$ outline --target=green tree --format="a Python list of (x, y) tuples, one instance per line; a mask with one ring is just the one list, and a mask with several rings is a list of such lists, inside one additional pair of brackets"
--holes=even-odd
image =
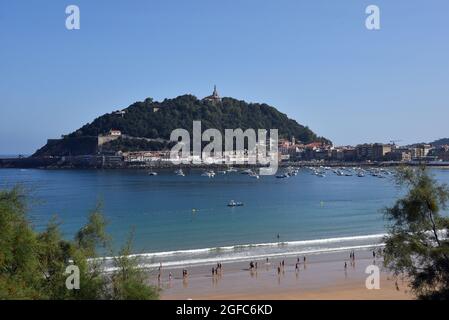
[(15, 186), (12, 190), (0, 191), (0, 299), (5, 299), (12, 297), (19, 299), (28, 298), (34, 299), (45, 298), (44, 293), (36, 289), (41, 284), (41, 280), (39, 276), (36, 272), (39, 268), (40, 264), (38, 252), (39, 248), (39, 242), (26, 217), (26, 204), (23, 189)]
[(438, 183), (425, 168), (415, 169), (405, 168), (398, 170), (397, 181), (399, 185), (406, 188), (406, 194), (391, 207), (385, 209), (385, 216), (390, 223), (389, 228), (389, 234), (385, 240), (384, 260), (385, 266), (394, 271), (395, 275), (405, 277), (410, 281), (411, 289), (419, 299), (449, 299), (449, 242), (448, 238), (449, 218), (441, 214), (447, 209), (449, 197), (449, 189), (447, 185)]
[(149, 286), (148, 285), (148, 276), (144, 269), (140, 269), (138, 258), (134, 256), (131, 256), (132, 250), (132, 244), (133, 234), (131, 233), (126, 244), (119, 253), (118, 256), (114, 257), (114, 271), (111, 277), (112, 287), (112, 294), (111, 298), (114, 300), (140, 300), (157, 299), (159, 296), (159, 291)]
[[(59, 224), (55, 218), (50, 221), (45, 231), (39, 233), (33, 230), (27, 218), (27, 196), (23, 189), (17, 187), (10, 190), (0, 191), (0, 299), (154, 299), (158, 297), (158, 291), (152, 287), (143, 283), (144, 271), (139, 269), (132, 259), (127, 257), (132, 251), (131, 242), (126, 243), (126, 250), (120, 253), (124, 257), (116, 258), (122, 271), (122, 277), (112, 277), (104, 272), (104, 259), (97, 256), (97, 249), (101, 248), (106, 249), (109, 244), (109, 237), (105, 231), (106, 223), (99, 206), (90, 213), (87, 224), (78, 231), (73, 241), (64, 239), (60, 233)], [(65, 269), (71, 264), (78, 266), (80, 273), (80, 290), (67, 290), (66, 285), (66, 278)], [(116, 294), (116, 288), (122, 288), (120, 294)]]

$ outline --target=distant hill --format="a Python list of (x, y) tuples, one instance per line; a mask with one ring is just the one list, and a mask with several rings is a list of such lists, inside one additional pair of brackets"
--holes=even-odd
[(444, 145), (449, 145), (449, 138), (443, 138), (441, 139), (440, 139), (430, 143), (432, 145), (436, 147), (438, 147)]
[[(187, 129), (192, 135), (192, 124), (194, 120), (202, 120), (202, 131), (211, 128), (216, 128), (223, 133), (225, 129), (233, 129), (240, 128), (244, 130), (249, 128), (260, 129), (279, 129), (279, 138), (295, 139), (304, 143), (319, 141), (330, 143), (327, 139), (318, 136), (306, 126), (300, 125), (297, 121), (288, 118), (286, 114), (280, 112), (273, 107), (266, 104), (249, 103), (231, 98), (224, 98), (218, 103), (206, 99), (201, 100), (192, 95), (185, 95), (172, 99), (166, 99), (160, 103), (148, 98), (142, 102), (137, 102), (122, 110), (102, 115), (90, 123), (83, 126), (59, 141), (53, 141), (37, 151), (35, 155), (63, 155), (70, 154), (70, 148), (66, 148), (65, 145), (71, 145), (80, 138), (95, 137), (99, 135), (106, 134), (112, 129), (119, 130), (126, 136), (153, 139), (169, 139), (172, 131), (177, 128)], [(133, 151), (139, 144), (133, 142)], [(84, 149), (90, 152), (91, 144)], [(118, 147), (116, 142), (114, 146), (115, 151)], [(129, 142), (126, 148), (129, 149)], [(78, 150), (77, 155), (82, 151)]]

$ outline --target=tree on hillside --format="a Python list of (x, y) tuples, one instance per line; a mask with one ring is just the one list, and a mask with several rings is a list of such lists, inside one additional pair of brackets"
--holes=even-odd
[(385, 209), (385, 216), (390, 223), (389, 228), (389, 234), (385, 240), (384, 260), (385, 266), (394, 272), (396, 276), (403, 276), (410, 280), (411, 289), (419, 299), (449, 299), (449, 241), (448, 237), (449, 223), (449, 218), (443, 215), (449, 199), (449, 189), (447, 185), (438, 183), (425, 168), (414, 169), (406, 168), (398, 170), (397, 181), (399, 185), (406, 188), (406, 194), (391, 207)]
[[(105, 231), (106, 222), (98, 207), (89, 215), (87, 224), (78, 231), (73, 241), (63, 239), (59, 229), (59, 224), (56, 219), (51, 220), (45, 230), (39, 233), (33, 230), (27, 218), (27, 197), (23, 189), (17, 187), (10, 190), (0, 190), (0, 299), (156, 299), (159, 291), (141, 281), (144, 277), (144, 271), (140, 270), (136, 263), (129, 263), (123, 268), (123, 261), (128, 261), (126, 256), (119, 260), (115, 260), (112, 266), (122, 271), (121, 277), (115, 277), (112, 282), (111, 276), (105, 273), (103, 269), (103, 259), (98, 257), (97, 248), (108, 248), (109, 238)], [(68, 265), (74, 265), (78, 267), (80, 272), (80, 288), (76, 290), (68, 290), (66, 286), (67, 275), (65, 272)], [(128, 242), (122, 254), (131, 252), (131, 243)], [(120, 295), (114, 293), (116, 287), (125, 288)]]

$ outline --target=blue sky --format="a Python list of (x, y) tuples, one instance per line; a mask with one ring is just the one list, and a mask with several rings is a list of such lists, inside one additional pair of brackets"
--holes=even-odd
[[(51, 138), (70, 132), (100, 115), (150, 97), (160, 100), (188, 93), (201, 97), (208, 95), (216, 83), (221, 94), (253, 102), (266, 102), (339, 145), (399, 139), (406, 143), (449, 137), (449, 0), (342, 1), (306, 0), (234, 0), (222, 1), (216, 0), (78, 1), (0, 0), (0, 154), (33, 152)], [(371, 4), (379, 5), (381, 12), (381, 31), (370, 31), (365, 28), (365, 8)], [(79, 5), (81, 13), (81, 30), (68, 31), (65, 27), (65, 7), (71, 4)]]

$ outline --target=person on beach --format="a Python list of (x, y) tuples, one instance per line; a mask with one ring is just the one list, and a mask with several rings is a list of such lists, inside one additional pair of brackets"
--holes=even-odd
[(344, 267), (345, 271), (347, 268), (347, 262), (345, 260)]
[(282, 268), (284, 268), (285, 263), (283, 259), (281, 263), (282, 264)]
[(172, 279), (172, 274), (170, 271), (169, 276), (169, 281), (173, 280)]
[(299, 270), (299, 263), (298, 261), (295, 265), (295, 271), (298, 272)]
[(212, 276), (216, 275), (215, 274), (215, 270), (213, 266), (212, 268)]
[(255, 268), (257, 271), (258, 266), (258, 262), (255, 262)]
[(281, 268), (279, 265), (277, 269), (278, 274), (279, 276), (281, 272)]
[(254, 264), (252, 260), (250, 263), (250, 269), (251, 271), (254, 267)]
[(304, 255), (303, 259), (304, 265), (306, 262), (306, 257)]
[(374, 259), (376, 256), (376, 254), (374, 250), (373, 250), (372, 254)]

